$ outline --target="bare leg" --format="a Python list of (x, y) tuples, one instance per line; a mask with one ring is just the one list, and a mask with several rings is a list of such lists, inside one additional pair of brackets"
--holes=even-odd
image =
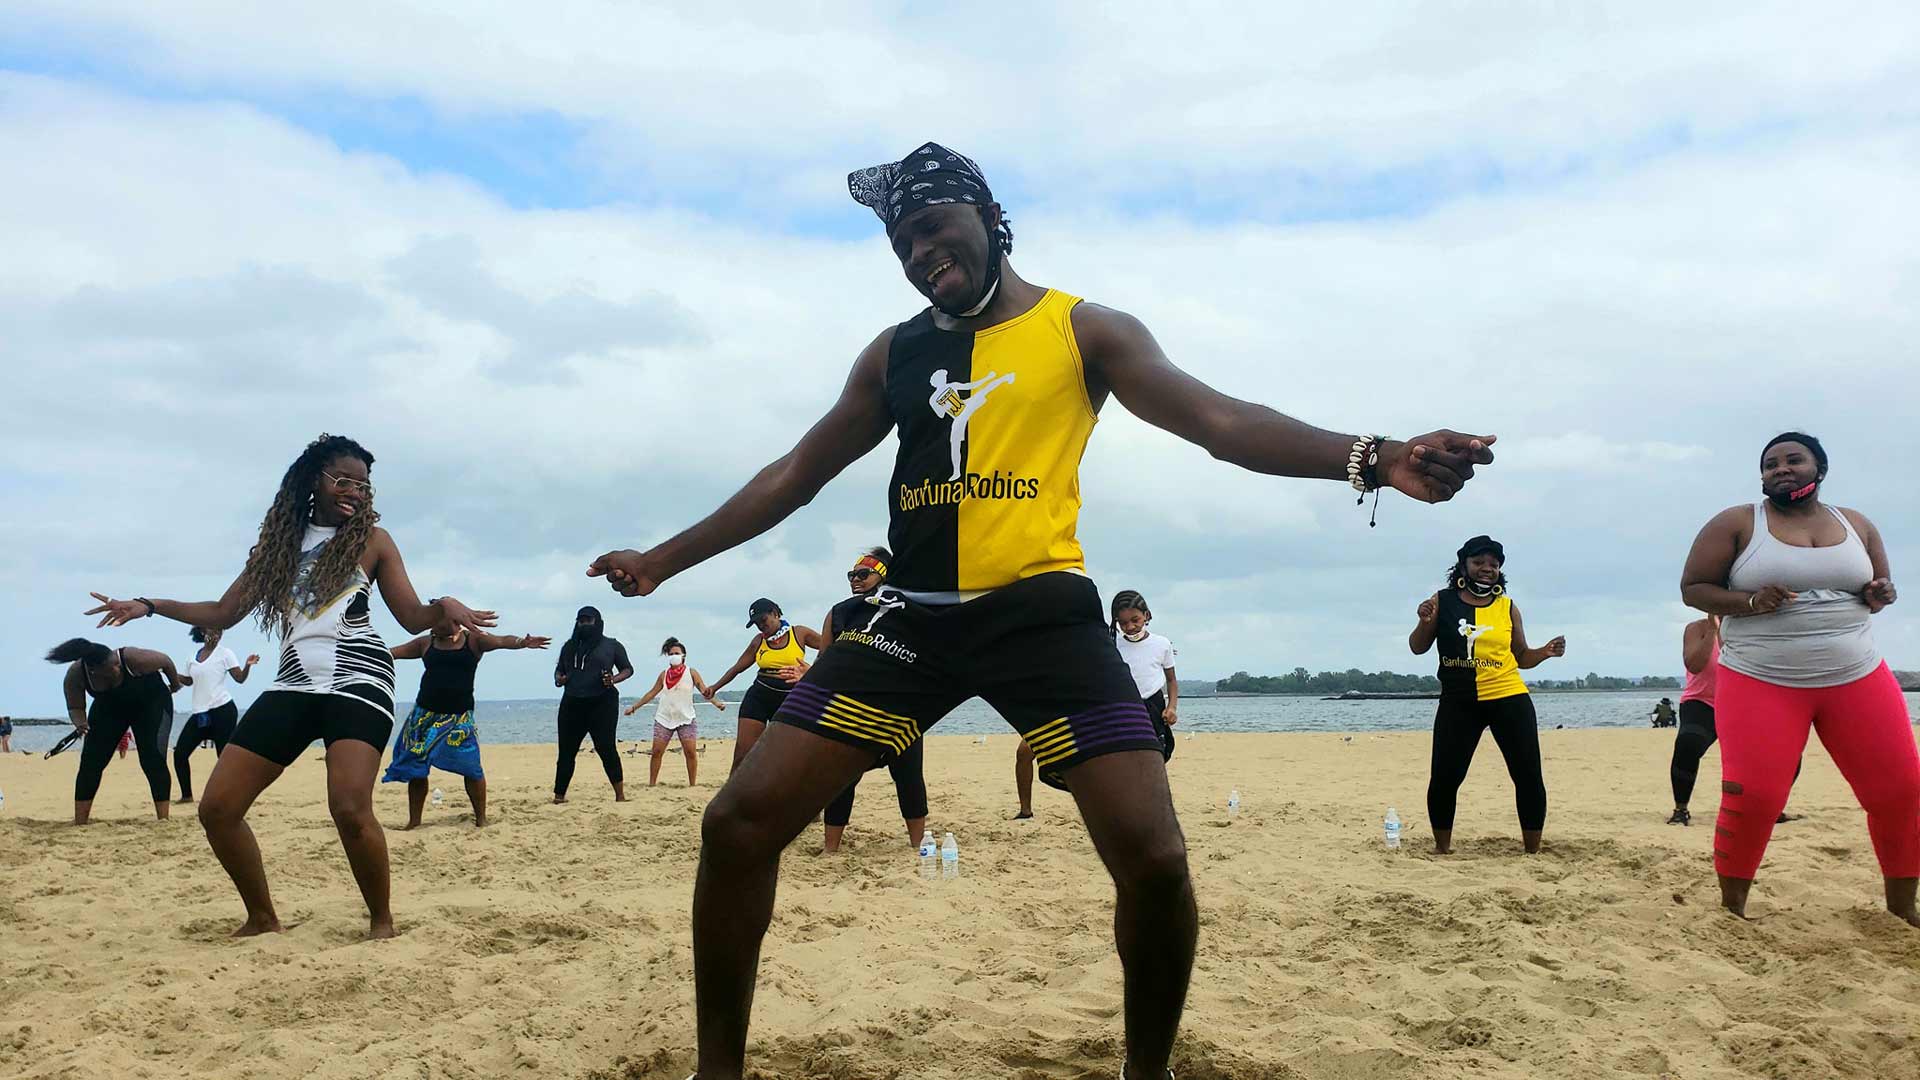
[(667, 747), (667, 740), (663, 738), (657, 738), (652, 742), (649, 769), (648, 787), (656, 786), (658, 782), (658, 777)]
[(1723, 875), (1717, 875), (1721, 891), (1723, 907), (1737, 916), (1745, 918), (1745, 909), (1753, 881), (1749, 879), (1734, 878)]
[(1920, 927), (1920, 908), (1916, 904), (1916, 894), (1920, 889), (1920, 878), (1886, 878), (1885, 883), (1885, 893), (1888, 910), (1914, 927)]
[(83, 826), (88, 824), (90, 820), (90, 815), (93, 799), (86, 800), (76, 800), (74, 804), (74, 811), (73, 824), (77, 826)]
[(1529, 854), (1538, 853), (1542, 845), (1543, 830), (1523, 830), (1523, 843), (1524, 851)]
[(354, 739), (341, 739), (326, 748), (328, 804), (345, 852), (369, 912), (369, 937), (388, 938), (395, 934), (390, 902), (390, 875), (388, 851), (383, 831), (372, 808), (372, 792), (383, 749)]
[(486, 809), (487, 793), (485, 778), (465, 778), (464, 786), (474, 812), (474, 821), (477, 828), (486, 827)]
[(695, 786), (697, 778), (698, 750), (695, 739), (691, 737), (683, 736), (680, 741), (687, 772), (689, 788)]
[(1019, 807), (1016, 820), (1032, 818), (1032, 794), (1034, 775), (1034, 755), (1030, 746), (1023, 739), (1017, 747), (1015, 776)]
[(927, 821), (927, 817), (919, 817), (905, 821), (911, 844), (916, 848), (921, 844), (925, 833)]
[(422, 824), (424, 807), (429, 793), (429, 777), (408, 780), (409, 819), (403, 829), (410, 830), (417, 828)]
[(824, 831), (823, 853), (831, 854), (839, 851), (846, 826), (842, 826), (826, 825)]
[(767, 728), (767, 723), (762, 720), (741, 717), (738, 722), (738, 729), (735, 744), (731, 769), (737, 771), (743, 761)]
[(1124, 975), (1127, 1080), (1164, 1080), (1185, 1002), (1195, 954), (1198, 921), (1184, 841), (1172, 805), (1162, 757), (1155, 751), (1129, 751), (1105, 755), (1077, 765), (1067, 779), (1096, 847), (1116, 885), (1115, 935)]
[(203, 789), (197, 813), (212, 849), (236, 887), (246, 910), (246, 921), (233, 934), (239, 937), (281, 931), (281, 926), (273, 907), (258, 844), (244, 817), (255, 799), (285, 771), (283, 767), (243, 747), (229, 746), (229, 753), (220, 755)]
[(743, 1074), (748, 1027), (761, 945), (771, 918), (781, 852), (833, 798), (871, 765), (877, 755), (782, 723), (765, 732), (759, 752), (739, 767), (710, 803), (703, 818), (701, 856), (695, 889), (693, 921), (700, 1080), (740, 1080)]

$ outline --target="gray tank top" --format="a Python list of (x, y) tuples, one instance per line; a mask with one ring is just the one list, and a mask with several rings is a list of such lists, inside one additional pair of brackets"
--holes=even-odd
[(1771, 534), (1767, 502), (1755, 504), (1753, 537), (1733, 565), (1727, 587), (1748, 593), (1775, 584), (1799, 595), (1772, 613), (1733, 616), (1723, 619), (1720, 663), (1734, 672), (1777, 685), (1808, 688), (1835, 686), (1853, 682), (1875, 671), (1881, 661), (1872, 637), (1869, 611), (1861, 593), (1872, 576), (1872, 565), (1864, 545), (1846, 516), (1830, 507), (1825, 508), (1845, 527), (1846, 541), (1830, 547), (1810, 548), (1784, 544)]

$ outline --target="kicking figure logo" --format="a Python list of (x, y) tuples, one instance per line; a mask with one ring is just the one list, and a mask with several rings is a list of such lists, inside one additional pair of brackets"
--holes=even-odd
[(1462, 617), (1458, 624), (1457, 631), (1467, 644), (1467, 660), (1475, 660), (1475, 650), (1478, 637), (1486, 633), (1491, 627), (1487, 626), (1480, 626)]
[[(950, 439), (952, 472), (948, 481), (960, 480), (963, 470), (963, 447), (970, 418), (985, 404), (988, 394), (998, 387), (1015, 381), (1015, 373), (997, 377), (990, 371), (985, 378), (968, 383), (949, 381), (947, 369), (938, 369), (929, 377), (933, 392), (929, 399), (929, 406), (937, 414), (951, 418)], [(961, 397), (963, 390), (968, 396)]]

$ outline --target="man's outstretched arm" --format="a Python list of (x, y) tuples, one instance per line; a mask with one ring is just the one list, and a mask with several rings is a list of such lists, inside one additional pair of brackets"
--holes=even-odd
[(786, 455), (762, 469), (748, 484), (700, 522), (644, 553), (630, 549), (610, 552), (596, 559), (586, 572), (591, 576), (606, 576), (614, 589), (627, 596), (646, 595), (667, 579), (764, 533), (810, 502), (829, 481), (880, 443), (893, 426), (885, 401), (885, 367), (893, 333), (891, 327), (861, 352), (837, 402)]
[[(1108, 390), (1133, 414), (1203, 448), (1215, 457), (1253, 471), (1276, 475), (1345, 480), (1349, 454), (1358, 436), (1319, 429), (1266, 407), (1224, 395), (1173, 365), (1139, 319), (1112, 309), (1084, 302), (1074, 309), (1073, 326), (1087, 369), (1090, 393), (1096, 402)], [(1389, 440), (1381, 448), (1378, 474), (1383, 483), (1424, 502), (1446, 501), (1472, 476), (1475, 466), (1491, 463), (1493, 436), (1476, 436), (1441, 430), (1405, 442)]]

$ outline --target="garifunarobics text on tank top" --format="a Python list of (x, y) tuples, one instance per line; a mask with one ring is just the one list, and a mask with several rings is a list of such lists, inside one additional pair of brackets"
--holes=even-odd
[(346, 587), (337, 596), (321, 597), (311, 593), (310, 575), (323, 545), (335, 536), (337, 528), (309, 525), (303, 538), (301, 559), (295, 577), (291, 625), (283, 641), (278, 675), (269, 690), (339, 694), (356, 698), (391, 716), (394, 709), (395, 673), (392, 655), (370, 623), (371, 582), (358, 566)]
[(1444, 697), (1462, 700), (1492, 701), (1529, 692), (1519, 672), (1518, 659), (1512, 650), (1513, 628), (1511, 597), (1501, 594), (1485, 606), (1475, 607), (1462, 600), (1457, 590), (1450, 588), (1438, 593), (1436, 644), (1439, 655), (1438, 675)]
[(1847, 532), (1841, 544), (1812, 548), (1784, 544), (1771, 534), (1768, 503), (1756, 503), (1751, 540), (1732, 566), (1727, 587), (1738, 592), (1756, 592), (1772, 584), (1799, 594), (1772, 612), (1723, 617), (1720, 663), (1734, 672), (1781, 686), (1812, 688), (1844, 685), (1871, 674), (1880, 664), (1863, 591), (1872, 574), (1871, 558), (1846, 515), (1826, 506)]
[(1079, 465), (1096, 420), (1070, 318), (1080, 299), (1050, 289), (1033, 308), (1004, 322), (976, 331), (942, 331), (928, 310), (896, 328), (887, 363), (886, 400), (900, 443), (889, 494), (890, 544), (894, 556), (888, 584), (914, 598), (958, 600), (1048, 572), (1084, 570), (1084, 557), (1076, 532), (1080, 504)]

